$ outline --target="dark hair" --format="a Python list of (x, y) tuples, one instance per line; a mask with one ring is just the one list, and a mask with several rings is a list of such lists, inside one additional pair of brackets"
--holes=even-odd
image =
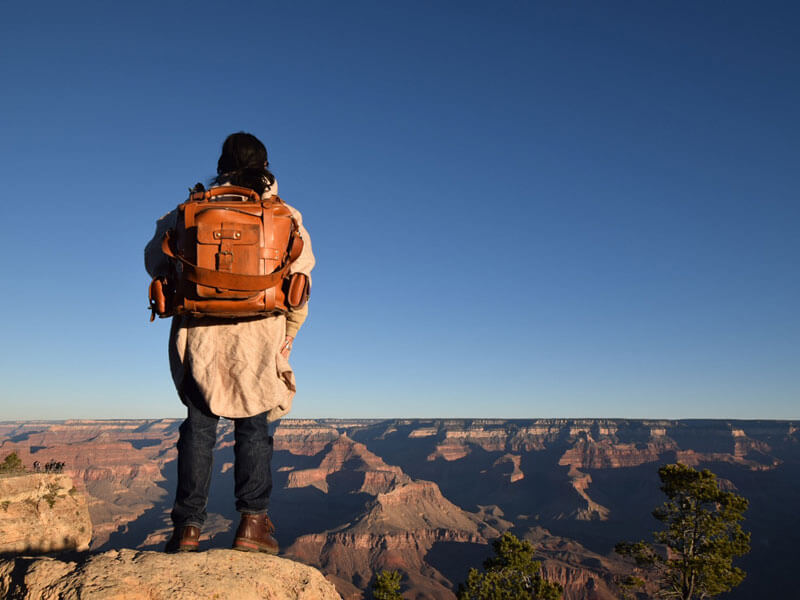
[(268, 162), (266, 149), (263, 143), (251, 134), (243, 132), (230, 134), (224, 141), (217, 167), (217, 175), (212, 181), (212, 185), (218, 185), (229, 182), (234, 185), (250, 188), (261, 194), (275, 183), (275, 178), (271, 171), (267, 168)]

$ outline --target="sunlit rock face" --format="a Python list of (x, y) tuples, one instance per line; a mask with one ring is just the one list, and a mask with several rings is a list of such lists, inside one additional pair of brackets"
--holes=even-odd
[(21, 553), (36, 554), (69, 550), (87, 551), (92, 535), (92, 524), (90, 519), (85, 495), (77, 490), (69, 476), (57, 474), (34, 473), (0, 477), (0, 555)]
[[(507, 529), (534, 542), (546, 576), (563, 584), (566, 600), (617, 597), (614, 580), (628, 568), (611, 550), (617, 541), (647, 538), (657, 525), (650, 512), (663, 501), (657, 474), (659, 465), (679, 461), (717, 472), (722, 486), (752, 499), (745, 526), (753, 532), (753, 551), (739, 564), (749, 573), (745, 583), (728, 596), (739, 600), (759, 595), (750, 582), (770, 581), (772, 597), (792, 597), (789, 559), (795, 547), (785, 533), (800, 526), (794, 509), (800, 502), (800, 424), (769, 421), (689, 421), (598, 419), (284, 420), (274, 430), (273, 491), (270, 512), (283, 553), (320, 569), (345, 598), (363, 598), (377, 570), (400, 569), (407, 597), (453, 599), (455, 587), (491, 553), (491, 540)], [(176, 481), (175, 448), (180, 420), (141, 420), (137, 421), (76, 421), (53, 423), (0, 423), (0, 460), (14, 449), (29, 469), (34, 461), (62, 460), (77, 489), (86, 492), (94, 529), (92, 550), (160, 549), (171, 531), (169, 516)], [(202, 549), (230, 547), (238, 519), (233, 498), (233, 423), (220, 421), (206, 525), (201, 538)]]
[(178, 420), (74, 420), (54, 423), (38, 422), (0, 425), (0, 458), (15, 450), (29, 470), (36, 463), (43, 466), (52, 460), (65, 463), (64, 473), (71, 477), (78, 491), (87, 493), (89, 510), (94, 527), (92, 547), (97, 548), (107, 542), (111, 534), (138, 518), (165, 496), (163, 469), (165, 464), (175, 460)]
[(53, 558), (0, 560), (0, 597), (10, 600), (40, 600), (44, 598), (88, 598), (94, 600), (168, 598), (176, 600), (205, 600), (229, 598), (240, 600), (340, 600), (335, 588), (317, 569), (287, 559), (261, 554), (244, 553), (232, 550), (215, 550), (199, 553), (169, 554), (121, 549), (82, 558), (81, 563), (57, 560)]

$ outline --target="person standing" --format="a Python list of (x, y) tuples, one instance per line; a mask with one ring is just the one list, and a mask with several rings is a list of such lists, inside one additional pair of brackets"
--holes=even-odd
[[(231, 318), (182, 314), (173, 317), (169, 340), (169, 360), (172, 377), (180, 398), (187, 408), (187, 417), (181, 425), (178, 443), (178, 482), (171, 518), (175, 529), (165, 547), (166, 552), (197, 550), (206, 512), (217, 426), (220, 416), (234, 421), (234, 472), (236, 507), (241, 516), (232, 547), (239, 550), (278, 553), (278, 544), (273, 535), (274, 527), (268, 515), (269, 500), (272, 488), (271, 463), (273, 440), (269, 433), (271, 423), (289, 412), (296, 389), (294, 375), (288, 361), (296, 335), (309, 313), (306, 302), (302, 307), (271, 315)], [(223, 145), (212, 186), (238, 186), (255, 190), (263, 200), (277, 195), (277, 182), (270, 170), (265, 145), (252, 134), (240, 132), (228, 136)], [(161, 248), (166, 231), (176, 228), (178, 213), (177, 208), (157, 221), (155, 234), (145, 248), (145, 268), (152, 278), (166, 276), (174, 266)], [(304, 247), (289, 269), (289, 274), (302, 273), (309, 279), (315, 263), (310, 238), (298, 210), (287, 205), (298, 226)]]

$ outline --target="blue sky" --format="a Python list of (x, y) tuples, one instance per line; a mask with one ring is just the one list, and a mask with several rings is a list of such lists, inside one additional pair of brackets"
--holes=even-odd
[(4, 185), (0, 363), (0, 419), (164, 417), (184, 414), (169, 377), (166, 350), (169, 322), (148, 323), (142, 251), (157, 218), (183, 200), (188, 186), (213, 177), (221, 142), (231, 131), (248, 130), (264, 140), (284, 198), (303, 212), (318, 258), (309, 316), (291, 356), (299, 387), (291, 417), (536, 417), (799, 418), (800, 370), (798, 159), (800, 155), (800, 12), (794, 3), (704, 2), (404, 2), (203, 2), (34, 2), (4, 4), (0, 16), (0, 168)]

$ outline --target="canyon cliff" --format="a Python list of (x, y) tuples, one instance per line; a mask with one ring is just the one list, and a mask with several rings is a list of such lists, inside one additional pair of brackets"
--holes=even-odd
[(78, 492), (69, 476), (59, 474), (32, 473), (0, 477), (0, 556), (23, 552), (35, 554), (69, 550), (83, 551), (88, 549), (92, 534), (92, 527), (85, 496)]
[[(752, 598), (756, 590), (775, 597), (789, 597), (794, 589), (788, 557), (800, 544), (794, 507), (800, 503), (800, 437), (798, 423), (767, 421), (685, 421), (602, 419), (460, 420), (282, 420), (274, 433), (273, 496), (270, 510), (284, 554), (320, 568), (345, 598), (363, 598), (380, 568), (400, 570), (404, 597), (453, 599), (455, 586), (490, 554), (490, 541), (507, 529), (532, 541), (546, 576), (565, 586), (565, 600), (616, 599), (616, 581), (630, 566), (613, 552), (615, 542), (647, 538), (658, 525), (649, 513), (663, 500), (656, 471), (661, 464), (679, 461), (716, 472), (727, 489), (735, 490), (751, 500), (745, 528), (753, 533), (753, 551), (740, 562), (749, 577), (729, 598)], [(175, 446), (179, 421), (171, 420), (0, 423), (0, 459), (14, 449), (29, 467), (32, 461), (63, 460), (78, 489), (86, 491), (95, 528), (92, 549), (101, 552), (124, 547), (159, 550), (170, 530), (168, 515), (175, 484)], [(233, 430), (224, 419), (219, 428), (207, 524), (200, 544), (204, 548), (229, 548), (237, 520), (233, 495)]]
[(0, 458), (14, 450), (30, 469), (35, 461), (43, 465), (52, 460), (64, 462), (77, 490), (87, 494), (89, 511), (94, 527), (92, 547), (97, 548), (107, 542), (112, 533), (124, 528), (165, 497), (163, 469), (165, 464), (177, 458), (176, 446), (178, 421), (79, 420), (49, 423), (39, 422), (20, 423), (7, 434), (8, 424), (0, 424)]

